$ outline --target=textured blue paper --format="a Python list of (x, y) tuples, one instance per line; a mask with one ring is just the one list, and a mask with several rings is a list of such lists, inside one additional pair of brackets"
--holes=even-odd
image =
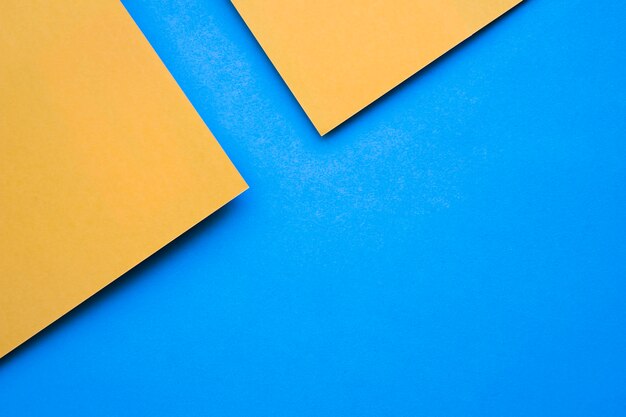
[(0, 416), (276, 416), (606, 417), (626, 415), (626, 5), (622, 1), (530, 0), (323, 139), (316, 132), (228, 1), (126, 0), (125, 5), (249, 183), (250, 190), (182, 238), (0, 362)]

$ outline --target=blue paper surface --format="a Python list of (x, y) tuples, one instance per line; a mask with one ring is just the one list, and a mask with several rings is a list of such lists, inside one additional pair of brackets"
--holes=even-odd
[(0, 416), (377, 416), (550, 416), (626, 416), (626, 28), (626, 3), (609, 0), (530, 0), (323, 138), (318, 135), (230, 3), (226, 1), (125, 0), (125, 5), (251, 187), (248, 192), (0, 362)]

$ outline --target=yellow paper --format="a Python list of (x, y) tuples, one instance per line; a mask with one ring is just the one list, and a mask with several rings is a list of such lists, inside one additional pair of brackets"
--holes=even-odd
[(498, 17), (522, 1), (516, 0), (231, 0), (319, 132), (325, 134)]
[(71, 1), (28, 0), (1, 0), (0, 5), (0, 358), (243, 191), (247, 186), (118, 0)]

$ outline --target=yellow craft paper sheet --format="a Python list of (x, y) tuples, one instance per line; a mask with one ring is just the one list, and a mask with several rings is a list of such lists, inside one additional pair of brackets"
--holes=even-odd
[(68, 1), (64, 0), (1, 0), (0, 5), (0, 357), (10, 351), (245, 190), (247, 186), (119, 1), (115, 0)]
[(231, 0), (319, 132), (325, 134), (516, 5), (522, 0)]

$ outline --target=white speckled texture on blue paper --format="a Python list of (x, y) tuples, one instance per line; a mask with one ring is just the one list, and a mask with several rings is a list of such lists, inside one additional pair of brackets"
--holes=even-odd
[(626, 413), (626, 153), (625, 3), (612, 0), (530, 0), (323, 138), (319, 136), (229, 1), (125, 0), (128, 9), (249, 184), (251, 190), (0, 363), (0, 416), (279, 416), (564, 417), (617, 416)]

